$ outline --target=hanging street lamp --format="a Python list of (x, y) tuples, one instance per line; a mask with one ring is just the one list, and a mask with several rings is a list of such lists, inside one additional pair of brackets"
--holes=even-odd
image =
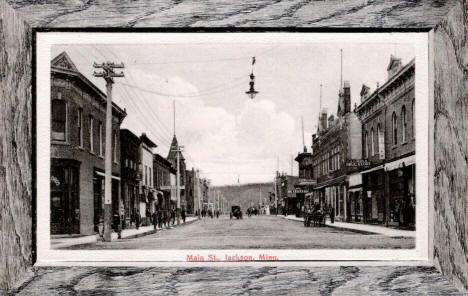
[(250, 88), (249, 90), (245, 92), (251, 99), (255, 99), (254, 98), (259, 92), (255, 90), (254, 86), (255, 82), (255, 76), (253, 73), (253, 66), (255, 63), (255, 57), (253, 57), (252, 60), (252, 71), (250, 75), (250, 83), (249, 81)]

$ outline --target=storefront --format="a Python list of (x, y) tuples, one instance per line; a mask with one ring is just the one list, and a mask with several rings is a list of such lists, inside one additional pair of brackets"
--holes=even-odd
[(360, 172), (362, 176), (363, 191), (361, 195), (362, 197), (363, 219), (364, 223), (372, 223), (381, 224), (385, 222), (386, 203), (385, 192), (385, 186), (384, 182), (385, 178), (384, 171), (384, 165), (379, 165), (370, 169)]
[(415, 156), (413, 155), (397, 160), (393, 161), (385, 165), (385, 171), (388, 175), (389, 183), (389, 225), (402, 226), (413, 228), (415, 224), (415, 210), (416, 206), (415, 185)]
[(362, 176), (360, 173), (356, 173), (349, 176), (348, 189), (347, 207), (348, 211), (347, 217), (347, 221), (357, 222), (361, 222), (363, 219), (362, 193)]
[(80, 162), (72, 159), (52, 159), (51, 172), (51, 184), (50, 193), (51, 198), (50, 202), (51, 210), (51, 234), (76, 234), (80, 233), (80, 218), (79, 185), (80, 176), (79, 172), (80, 168)]
[[(103, 223), (104, 219), (104, 206), (105, 184), (105, 175), (101, 170), (94, 169), (93, 184), (94, 214), (93, 219), (94, 227), (94, 231), (98, 233), (98, 224)], [(120, 177), (112, 175), (111, 191), (112, 201), (112, 214), (121, 212), (120, 205), (121, 207), (119, 191), (120, 185)]]

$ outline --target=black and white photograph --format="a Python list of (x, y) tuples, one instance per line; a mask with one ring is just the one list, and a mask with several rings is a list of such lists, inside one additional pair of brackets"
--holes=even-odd
[[(416, 189), (416, 46), (403, 34), (396, 38), (388, 33), (388, 40), (316, 40), (280, 42), (274, 39), (258, 42), (251, 38), (237, 42), (185, 41), (182, 34), (177, 42), (128, 44), (110, 43), (77, 43), (53, 44), (50, 48), (50, 74), (50, 117), (50, 249), (58, 250), (184, 250), (186, 261), (212, 261), (281, 260), (279, 253), (264, 250), (414, 250), (416, 246), (416, 211), (420, 198)], [(207, 253), (202, 255), (195, 250), (226, 250), (222, 256)], [(228, 250), (257, 250), (257, 255)], [(224, 34), (222, 38), (235, 40), (232, 35)]]
[(466, 39), (468, 2), (461, 0), (383, 0), (210, 2), (206, 1), (30, 1), (0, 0), (0, 294), (12, 295), (264, 295), (463, 295), (467, 287), (466, 225), (467, 171)]

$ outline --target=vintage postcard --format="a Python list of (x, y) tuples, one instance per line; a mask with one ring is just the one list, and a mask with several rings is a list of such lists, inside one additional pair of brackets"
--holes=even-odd
[(252, 33), (173, 33), (37, 32), (36, 54), (37, 118), (37, 212), (38, 264), (55, 264), (59, 262), (227, 262), (254, 261), (269, 262), (299, 260), (323, 261), (370, 260), (428, 260), (428, 33), (334, 33), (274, 32)]

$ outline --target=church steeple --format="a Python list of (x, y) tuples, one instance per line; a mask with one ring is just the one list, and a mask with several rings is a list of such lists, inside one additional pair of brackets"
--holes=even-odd
[[(177, 137), (176, 139), (176, 135), (174, 135), (167, 158), (168, 162), (169, 161), (175, 165), (176, 163), (177, 154), (176, 149), (177, 151), (179, 147)], [(182, 153), (180, 153), (180, 160), (183, 161), (185, 160)]]

